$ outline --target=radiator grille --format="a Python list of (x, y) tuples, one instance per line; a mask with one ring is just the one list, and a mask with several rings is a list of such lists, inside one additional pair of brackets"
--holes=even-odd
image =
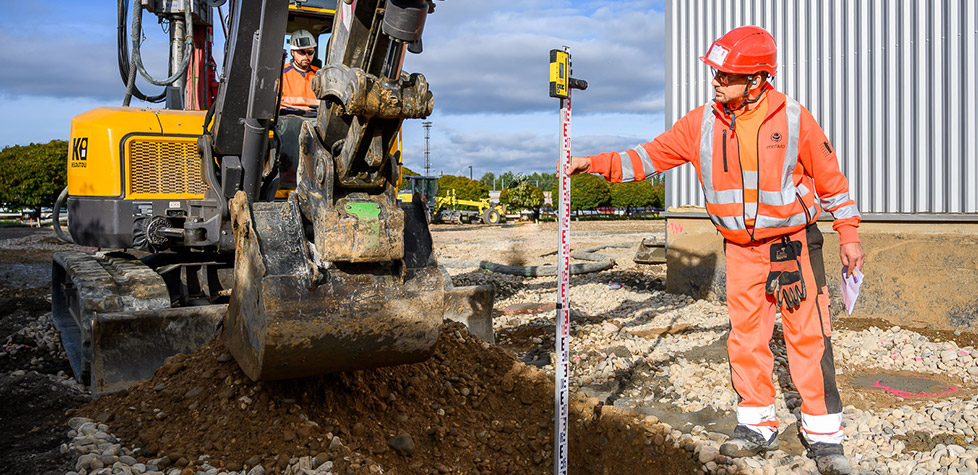
[(200, 157), (197, 152), (196, 141), (192, 140), (154, 139), (134, 139), (128, 144), (130, 192), (134, 194), (204, 195), (205, 185), (202, 179), (200, 165)]

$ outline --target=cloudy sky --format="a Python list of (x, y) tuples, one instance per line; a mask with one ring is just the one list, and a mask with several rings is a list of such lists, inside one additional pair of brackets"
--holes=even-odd
[[(664, 129), (665, 25), (664, 0), (523, 0), (516, 2), (473, 0), (438, 1), (436, 13), (428, 18), (425, 33), (425, 52), (406, 59), (405, 70), (426, 74), (435, 95), (430, 144), (432, 173), (467, 175), (471, 166), (476, 179), (484, 173), (552, 171), (558, 155), (558, 101), (548, 96), (548, 50), (569, 45), (573, 58), (574, 76), (589, 81), (588, 91), (574, 91), (573, 153), (586, 154), (629, 148), (653, 137)], [(95, 107), (121, 105), (124, 88), (116, 63), (116, 1), (105, 0), (80, 2), (69, 0), (0, 0), (0, 93), (0, 147), (67, 138), (71, 116)], [(151, 14), (144, 17), (146, 39), (142, 55), (149, 71), (162, 77), (166, 71), (166, 35)], [(404, 163), (418, 172), (424, 169), (424, 131), (419, 119), (404, 122)], [(145, 92), (158, 89), (142, 83)]]

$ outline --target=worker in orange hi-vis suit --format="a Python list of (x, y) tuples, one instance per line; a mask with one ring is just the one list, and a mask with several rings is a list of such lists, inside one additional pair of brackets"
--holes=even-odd
[(687, 162), (694, 165), (704, 191), (707, 213), (724, 238), (727, 274), (727, 301), (731, 326), (728, 347), (733, 386), (739, 397), (737, 412), (738, 423), (731, 438), (721, 446), (720, 452), (731, 457), (751, 456), (777, 446), (778, 421), (775, 412), (775, 389), (772, 383), (773, 355), (769, 348), (777, 311), (780, 307), (791, 377), (803, 399), (801, 425), (810, 453), (822, 473), (851, 473), (850, 465), (843, 451), (842, 406), (837, 388), (831, 342), (832, 332), (822, 250), (823, 237), (815, 223), (822, 209), (832, 213), (841, 244), (840, 258), (850, 274), (863, 265), (864, 254), (856, 231), (861, 219), (834, 150), (810, 112), (794, 100), (773, 89), (768, 80), (776, 74), (777, 49), (774, 38), (761, 27), (747, 26), (734, 29), (715, 41), (701, 60), (713, 69), (714, 100), (688, 113), (656, 139), (628, 151), (573, 158), (566, 173), (599, 173), (611, 182), (637, 181)]
[(318, 68), (312, 65), (317, 44), (314, 36), (307, 30), (301, 29), (293, 32), (290, 41), (290, 63), (284, 68), (281, 83), (281, 109), (286, 113), (302, 114), (311, 111), (318, 106), (319, 102), (312, 90), (312, 80)]

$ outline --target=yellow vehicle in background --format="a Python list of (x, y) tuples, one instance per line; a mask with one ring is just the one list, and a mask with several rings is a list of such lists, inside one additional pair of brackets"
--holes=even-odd
[(493, 204), (489, 199), (475, 200), (465, 200), (457, 198), (456, 190), (452, 189), (448, 190), (445, 196), (437, 196), (438, 188), (437, 177), (431, 176), (403, 176), (401, 189), (398, 194), (398, 199), (406, 203), (413, 202), (415, 194), (425, 205), (431, 222), (452, 223), (462, 224), (463, 220), (473, 223), (479, 221), (485, 224), (495, 225), (500, 224), (504, 211), (504, 206), (497, 204)]

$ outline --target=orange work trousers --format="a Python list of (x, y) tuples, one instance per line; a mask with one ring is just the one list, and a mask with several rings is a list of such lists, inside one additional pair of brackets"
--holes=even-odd
[[(780, 242), (780, 238), (770, 238), (763, 241), (741, 245), (730, 242), (725, 243), (726, 267), (726, 289), (731, 331), (727, 343), (733, 386), (739, 397), (738, 413), (758, 413), (754, 408), (770, 408), (763, 420), (753, 421), (749, 424), (777, 428), (777, 420), (772, 420), (775, 391), (772, 380), (774, 358), (769, 346), (775, 322), (776, 308), (774, 297), (765, 291), (766, 279), (770, 270), (770, 246)], [(812, 433), (831, 433), (840, 429), (833, 421), (841, 422), (842, 406), (836, 384), (831, 341), (832, 332), (822, 250), (823, 237), (815, 224), (791, 234), (787, 238), (803, 243), (799, 260), (807, 295), (798, 308), (782, 311), (782, 327), (786, 344), (790, 375), (803, 400), (801, 411), (808, 419), (828, 422), (815, 428), (802, 427)]]

